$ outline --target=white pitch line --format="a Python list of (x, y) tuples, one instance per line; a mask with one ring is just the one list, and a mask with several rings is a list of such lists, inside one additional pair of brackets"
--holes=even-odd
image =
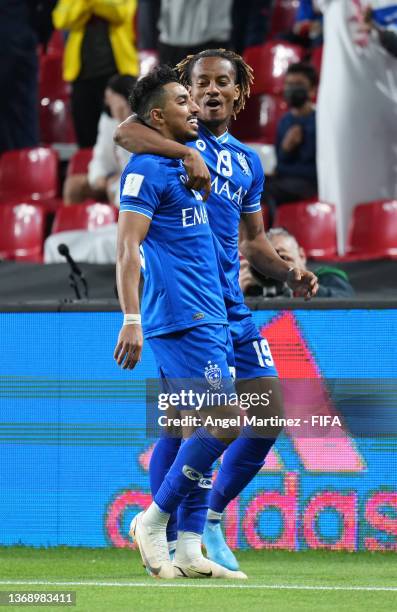
[(21, 581), (9, 580), (11, 581), (0, 580), (0, 586), (10, 586), (14, 585), (33, 586), (83, 586), (106, 587), (128, 587), (183, 588), (221, 588), (283, 590), (343, 591), (368, 591), (397, 592), (397, 586), (374, 586), (312, 585), (264, 584), (251, 584), (209, 583), (207, 580), (188, 584), (183, 581), (174, 583), (154, 581), (152, 582), (119, 582), (97, 581), (41, 581), (35, 580)]

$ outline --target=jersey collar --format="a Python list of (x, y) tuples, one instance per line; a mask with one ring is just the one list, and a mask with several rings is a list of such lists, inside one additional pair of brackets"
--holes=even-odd
[(218, 143), (222, 144), (228, 141), (229, 137), (229, 133), (227, 129), (223, 134), (218, 137), (215, 137)]
[(222, 144), (228, 141), (229, 137), (229, 133), (228, 129), (221, 135), (217, 137), (201, 122), (200, 123), (200, 127), (208, 136), (213, 138), (220, 144)]

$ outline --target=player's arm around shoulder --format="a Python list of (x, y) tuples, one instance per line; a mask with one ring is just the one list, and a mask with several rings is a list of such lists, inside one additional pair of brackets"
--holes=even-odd
[(161, 156), (173, 159), (182, 159), (188, 176), (187, 188), (199, 191), (203, 191), (203, 199), (207, 200), (211, 190), (211, 176), (207, 166), (200, 153), (196, 149), (166, 138), (154, 129), (142, 123), (136, 115), (132, 115), (119, 125), (115, 132), (114, 137), (114, 142), (131, 153), (143, 153)]

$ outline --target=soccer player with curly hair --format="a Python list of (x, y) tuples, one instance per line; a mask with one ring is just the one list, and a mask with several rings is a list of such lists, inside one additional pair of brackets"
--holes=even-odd
[[(245, 304), (238, 282), (239, 268), (239, 249), (254, 267), (263, 274), (287, 283), (297, 295), (309, 298), (317, 292), (317, 279), (311, 272), (291, 267), (279, 257), (265, 236), (260, 203), (264, 180), (264, 174), (258, 155), (250, 148), (233, 137), (228, 130), (230, 122), (243, 108), (253, 80), (252, 70), (239, 55), (229, 50), (211, 49), (186, 58), (177, 67), (181, 83), (188, 88), (194, 101), (199, 107), (199, 131), (197, 140), (187, 145), (179, 144), (163, 137), (146, 125), (143, 118), (132, 117), (119, 127), (115, 137), (117, 143), (135, 153), (150, 153), (183, 160), (189, 179), (188, 185), (196, 190), (204, 190), (210, 226), (220, 245), (220, 256), (223, 273), (223, 292), (233, 345), (238, 393), (251, 397), (269, 394), (271, 401), (268, 406), (251, 404), (248, 411), (251, 416), (276, 417), (282, 414), (282, 403), (279, 381), (269, 345), (256, 328), (250, 311)], [(168, 523), (168, 537), (170, 550), (176, 546), (176, 561), (186, 564), (201, 553), (201, 538), (203, 531), (208, 557), (230, 569), (238, 570), (238, 562), (224, 540), (220, 525), (222, 515), (228, 503), (238, 495), (260, 470), (280, 431), (276, 426), (260, 429), (245, 428), (224, 454), (222, 464), (212, 488), (196, 486), (183, 501)], [(154, 450), (150, 466), (151, 489), (154, 496), (162, 483), (179, 449), (180, 440), (164, 436), (158, 442)], [(211, 471), (204, 474), (206, 484), (211, 481)]]

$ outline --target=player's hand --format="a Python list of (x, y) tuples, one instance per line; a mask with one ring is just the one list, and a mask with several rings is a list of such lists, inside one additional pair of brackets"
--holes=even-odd
[(298, 268), (294, 268), (288, 272), (287, 280), (286, 281), (288, 285), (293, 291), (295, 297), (303, 297), (308, 300), (315, 296), (318, 290), (318, 279), (315, 274), (309, 271)]
[(119, 366), (123, 369), (128, 369), (132, 370), (141, 359), (141, 356), (143, 344), (143, 334), (141, 325), (125, 325), (121, 328), (114, 354), (114, 358)]
[(200, 153), (194, 149), (189, 149), (183, 159), (184, 166), (188, 176), (188, 181), (186, 185), (188, 189), (193, 189), (196, 191), (203, 191), (203, 199), (205, 202), (208, 198), (211, 190), (211, 175)]

